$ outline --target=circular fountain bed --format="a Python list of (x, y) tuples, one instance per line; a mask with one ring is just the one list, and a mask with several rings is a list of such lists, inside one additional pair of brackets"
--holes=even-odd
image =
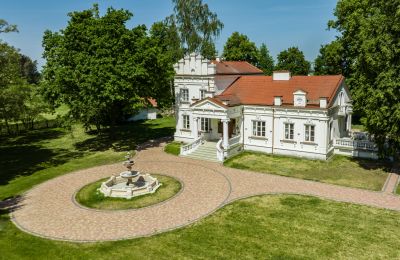
[[(164, 175), (152, 174), (162, 185), (154, 193), (150, 193), (143, 195), (130, 198), (132, 199), (127, 199), (119, 197), (107, 197), (101, 192), (99, 187), (105, 182), (109, 180), (109, 178), (100, 180), (85, 186), (76, 193), (75, 197), (75, 201), (79, 204), (85, 207), (101, 210), (115, 210), (136, 209), (149, 206), (160, 203), (169, 199), (170, 199), (176, 195), (182, 190), (182, 186), (180, 182), (174, 178)], [(126, 181), (122, 184), (126, 185)]]
[[(179, 192), (181, 188), (180, 182), (170, 177), (159, 175), (156, 177), (146, 174), (141, 173), (132, 169), (134, 162), (131, 157), (131, 153), (128, 153), (123, 164), (127, 169), (127, 171), (122, 172), (117, 176), (111, 176), (110, 178), (90, 184), (84, 187), (76, 194), (75, 199), (77, 202), (87, 207), (99, 209), (130, 209), (144, 207), (161, 202), (170, 198)], [(158, 182), (160, 178), (163, 182)], [(161, 186), (165, 186), (164, 190)]]

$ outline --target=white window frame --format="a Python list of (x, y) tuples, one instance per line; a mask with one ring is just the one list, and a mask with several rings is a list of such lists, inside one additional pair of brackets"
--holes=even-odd
[(181, 88), (180, 91), (181, 101), (184, 102), (189, 102), (189, 89), (187, 88)]
[(265, 137), (266, 135), (266, 123), (265, 121), (253, 120), (252, 123), (252, 132), (253, 136), (260, 137)]
[(294, 140), (294, 123), (284, 123), (284, 139), (287, 140)]
[(307, 124), (305, 126), (305, 134), (304, 139), (305, 137), (305, 142), (315, 142), (315, 125)]
[(200, 89), (200, 100), (204, 99), (206, 96), (206, 89)]
[(210, 132), (211, 130), (211, 119), (209, 118), (201, 117), (200, 120), (200, 130), (203, 132)]
[(182, 115), (182, 124), (183, 128), (182, 126), (183, 129), (190, 130), (190, 116), (188, 115)]

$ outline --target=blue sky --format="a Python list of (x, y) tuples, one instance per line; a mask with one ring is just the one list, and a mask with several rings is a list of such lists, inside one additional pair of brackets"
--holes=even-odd
[[(313, 61), (317, 55), (321, 44), (327, 44), (335, 38), (336, 32), (327, 30), (327, 21), (333, 18), (333, 13), (337, 0), (215, 0), (203, 0), (217, 13), (220, 19), (225, 25), (222, 33), (216, 44), (221, 55), (223, 46), (227, 38), (235, 31), (246, 34), (258, 46), (262, 43), (266, 43), (275, 60), (279, 52), (292, 46), (297, 46), (304, 52), (307, 59)], [(172, 5), (170, 0), (101, 0), (97, 1), (75, 0), (3, 0), (0, 9), (0, 18), (4, 19), (13, 24), (17, 24), (20, 32), (18, 33), (1, 34), (0, 38), (18, 48), (25, 54), (38, 61), (40, 66), (46, 62), (42, 59), (42, 38), (44, 30), (58, 31), (66, 26), (68, 19), (67, 13), (72, 11), (88, 9), (95, 3), (99, 3), (102, 12), (110, 6), (127, 9), (134, 13), (134, 16), (126, 26), (131, 27), (145, 23), (149, 28), (153, 22), (162, 20), (172, 12)]]

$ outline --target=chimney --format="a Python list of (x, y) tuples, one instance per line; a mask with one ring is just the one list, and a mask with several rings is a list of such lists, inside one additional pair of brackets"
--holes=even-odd
[(282, 104), (282, 97), (280, 96), (275, 96), (274, 99), (274, 105), (277, 106), (281, 106)]
[(320, 97), (319, 104), (320, 104), (320, 108), (327, 108), (327, 98), (325, 97)]
[(286, 71), (286, 70), (284, 71), (274, 71), (273, 74), (273, 80), (276, 81), (286, 81), (290, 80), (291, 76), (291, 75), (290, 71)]

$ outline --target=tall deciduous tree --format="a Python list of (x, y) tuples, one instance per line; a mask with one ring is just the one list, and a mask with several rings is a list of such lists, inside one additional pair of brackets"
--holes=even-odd
[[(349, 62), (348, 83), (352, 92), (355, 103), (355, 109), (364, 113), (364, 123), (367, 130), (373, 134), (383, 155), (384, 150), (394, 155), (400, 148), (400, 47), (400, 24), (399, 1), (375, 0), (340, 0), (336, 7), (335, 12), (336, 20), (328, 22), (330, 27), (338, 30), (341, 34), (338, 40), (342, 46), (346, 58)], [(383, 149), (386, 139), (390, 146), (388, 150)]]
[(254, 65), (258, 65), (258, 59), (259, 57), (258, 50), (254, 42), (251, 42), (247, 36), (238, 32), (234, 32), (227, 40), (224, 46), (223, 56), (226, 60), (235, 61), (246, 61)]
[(177, 62), (178, 60), (182, 58), (183, 54), (183, 50), (180, 44), (180, 39), (177, 27), (176, 26), (174, 17), (170, 16), (164, 20), (153, 24), (150, 30), (150, 35), (157, 43), (162, 49), (162, 50), (170, 59), (173, 64)]
[(203, 3), (202, 0), (172, 0), (174, 7), (174, 14), (173, 18), (176, 22), (181, 41), (181, 45), (186, 53), (199, 52), (205, 56), (212, 56), (216, 54), (211, 52), (215, 51), (214, 40), (219, 36), (223, 27), (223, 23), (218, 19), (217, 14), (213, 12), (209, 9), (208, 5)]
[(274, 61), (272, 56), (271, 56), (267, 47), (266, 44), (263, 43), (260, 47), (258, 53), (258, 64), (257, 64), (260, 69), (262, 69), (265, 75), (272, 75), (272, 73), (274, 69)]
[(315, 75), (330, 75), (345, 74), (346, 68), (346, 63), (344, 59), (343, 52), (343, 47), (339, 41), (332, 41), (331, 43), (321, 46), (319, 53), (315, 61), (314, 71)]
[(46, 31), (43, 39), (44, 57), (47, 61), (43, 71), (43, 94), (55, 105), (67, 104), (70, 108), (70, 113), (72, 117), (83, 122), (87, 126), (93, 124), (98, 127), (105, 126), (113, 126), (125, 116), (130, 115), (142, 104), (144, 99), (151, 97), (157, 99), (159, 106), (167, 105), (172, 101), (170, 87), (170, 82), (173, 76), (173, 69), (169, 55), (163, 53), (163, 47), (158, 45), (158, 41), (148, 35), (145, 26), (139, 26), (129, 30), (125, 24), (133, 15), (127, 10), (116, 10), (112, 8), (108, 8), (104, 16), (99, 15), (98, 5), (95, 5), (92, 9), (70, 13), (67, 27), (59, 32)]
[(279, 53), (277, 59), (278, 60), (277, 64), (275, 68), (277, 70), (289, 70), (292, 74), (293, 75), (308, 75), (311, 67), (310, 62), (307, 61), (302, 51), (301, 51), (296, 47), (291, 47)]
[[(13, 121), (22, 121), (25, 125), (26, 129), (32, 126), (33, 123), (47, 107), (38, 92), (38, 88), (36, 84), (29, 84), (32, 83), (37, 83), (38, 78), (38, 73), (35, 66), (32, 65), (36, 64), (28, 57), (20, 54), (18, 50), (4, 42), (0, 42), (0, 119), (4, 121), (9, 133), (10, 133), (9, 123)], [(37, 81), (35, 82), (30, 82), (30, 79)], [(27, 66), (22, 66), (23, 63)]]

